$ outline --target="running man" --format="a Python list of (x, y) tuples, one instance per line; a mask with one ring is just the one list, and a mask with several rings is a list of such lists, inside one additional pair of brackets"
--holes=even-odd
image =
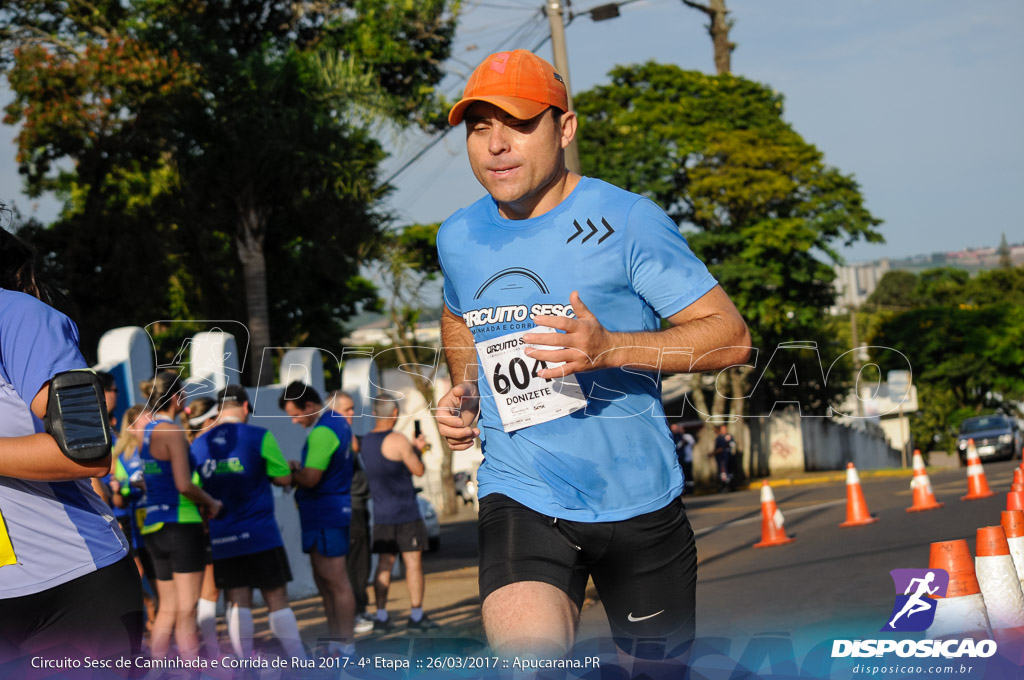
[(259, 587), (269, 610), (268, 621), (273, 635), (280, 641), (288, 657), (305, 658), (296, 618), (288, 602), (287, 583), (293, 579), (274, 511), (274, 501), (271, 484), (287, 488), (292, 482), (291, 471), (273, 434), (266, 429), (247, 424), (250, 408), (248, 394), (241, 385), (228, 385), (218, 393), (219, 414), (215, 426), (200, 435), (192, 444), (192, 451), (203, 487), (224, 502), (224, 512), (209, 521), (215, 585), (226, 594), (228, 631), (234, 653), (242, 658), (252, 657), (254, 629), (252, 610), (252, 590)]
[(346, 559), (349, 549), (349, 527), (351, 511), (350, 490), (353, 466), (350, 447), (351, 429), (343, 416), (324, 406), (318, 393), (311, 387), (299, 381), (288, 384), (278, 403), (294, 423), (311, 430), (301, 451), (301, 461), (290, 461), (302, 533), (302, 551), (310, 555), (314, 579), (323, 600), (331, 640), (328, 644), (328, 653), (351, 657), (355, 653), (353, 623), (355, 610), (354, 595), (347, 572)]
[(683, 479), (661, 403), (659, 372), (714, 371), (746, 360), (750, 334), (732, 302), (689, 248), (674, 222), (650, 200), (565, 169), (564, 150), (576, 134), (577, 118), (568, 108), (564, 82), (549, 63), (524, 50), (492, 54), (475, 70), (448, 118), (452, 126), (464, 122), (469, 162), (488, 195), (448, 218), (438, 233), (438, 252), (445, 278), (442, 335), (455, 387), (440, 401), (438, 427), (455, 450), (466, 449), (480, 435), (485, 457), (480, 469), (480, 584), (485, 631), (492, 648), (503, 654), (563, 655), (572, 647), (588, 576), (594, 576), (617, 644), (637, 656), (629, 639), (667, 638), (669, 653), (679, 654), (695, 631), (696, 544), (681, 499)]
[(928, 571), (925, 577), (911, 579), (903, 595), (908, 595), (915, 584), (918, 584), (915, 592), (906, 602), (904, 606), (893, 618), (888, 624), (890, 628), (893, 628), (896, 621), (905, 615), (909, 617), (916, 613), (929, 610), (933, 607), (923, 600), (924, 597), (933, 594), (939, 590), (939, 585), (932, 588), (928, 587), (935, 577), (934, 572)]

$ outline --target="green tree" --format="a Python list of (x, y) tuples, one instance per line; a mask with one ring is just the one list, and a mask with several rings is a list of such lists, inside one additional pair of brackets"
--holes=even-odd
[(885, 273), (879, 281), (875, 289), (868, 297), (866, 301), (867, 306), (901, 309), (908, 309), (918, 305), (918, 300), (914, 293), (919, 278), (914, 273), (901, 270), (892, 270)]
[[(865, 208), (857, 181), (824, 163), (822, 152), (802, 139), (783, 118), (783, 96), (763, 85), (734, 75), (710, 76), (669, 65), (651, 63), (613, 68), (610, 83), (576, 95), (576, 107), (581, 116), (581, 158), (591, 174), (656, 200), (681, 227), (695, 253), (706, 263), (747, 320), (763, 366), (780, 342), (815, 341), (823, 359), (839, 353), (824, 318), (835, 299), (833, 264), (842, 262), (836, 248), (860, 240), (880, 242), (879, 221)], [(803, 406), (821, 414), (843, 386), (837, 381), (825, 385), (815, 360), (808, 354), (806, 364), (797, 366)], [(776, 399), (792, 365), (769, 367), (752, 407), (768, 408)], [(732, 395), (747, 394), (752, 384), (752, 370), (734, 371)], [(719, 389), (711, 411), (722, 414), (726, 402)], [(733, 410), (742, 409), (742, 400), (733, 400)]]
[(969, 279), (969, 273), (963, 270), (947, 267), (941, 267), (923, 271), (918, 277), (917, 284), (914, 290), (914, 297), (917, 301), (918, 306), (955, 306), (966, 302), (965, 297), (965, 287)]
[[(383, 220), (376, 205), (387, 189), (380, 187), (376, 169), (384, 154), (370, 131), (374, 121), (428, 126), (438, 118), (439, 106), (433, 89), (450, 46), (458, 2), (439, 0), (421, 2), (356, 0), (335, 5), (306, 1), (89, 3), (82, 0), (14, 0), (0, 19), (3, 66), (16, 98), (7, 109), (7, 122), (22, 124), (18, 158), (30, 192), (57, 191), (66, 208), (54, 230), (51, 259), (61, 265), (62, 281), (81, 302), (93, 302), (85, 292), (106, 289), (108, 295), (124, 295), (121, 323), (138, 323), (137, 313), (155, 306), (179, 318), (247, 318), (253, 338), (252, 365), (259, 368), (263, 347), (300, 342), (330, 347), (341, 334), (341, 320), (373, 295), (371, 286), (358, 276), (359, 245), (376, 237)], [(110, 291), (104, 272), (68, 262), (105, 263), (124, 271), (127, 285)], [(115, 242), (135, 240), (131, 256), (114, 261), (109, 255)], [(101, 328), (82, 329), (86, 346)], [(70, 172), (54, 163), (69, 159)]]
[(978, 275), (968, 280), (964, 288), (965, 302), (978, 306), (994, 304), (1004, 302), (1024, 307), (1024, 266), (1008, 268), (1001, 267), (996, 269), (979, 272)]
[[(881, 326), (872, 339), (873, 345), (898, 349), (910, 361), (919, 390), (920, 416), (912, 419), (911, 424), (915, 440), (932, 442), (952, 452), (960, 422), (987, 409), (1013, 410), (1011, 404), (1024, 399), (1024, 306), (1003, 302), (980, 307), (966, 305), (921, 307), (893, 317)], [(882, 352), (876, 358), (883, 371), (902, 367), (892, 353)]]
[(1000, 244), (997, 250), (997, 254), (999, 255), (999, 267), (1005, 269), (1013, 268), (1010, 249), (1006, 239), (1005, 232), (1001, 236)]
[[(437, 233), (441, 223), (409, 225), (400, 229), (385, 231), (373, 254), (377, 276), (383, 282), (381, 293), (384, 310), (389, 321), (390, 349), (398, 360), (399, 368), (409, 375), (425, 403), (432, 408), (436, 407), (435, 383), (444, 356), (439, 346), (427, 346), (418, 338), (418, 325), (423, 309), (437, 301), (426, 300), (424, 295), (440, 274), (440, 265), (437, 254)], [(443, 509), (445, 514), (454, 514), (458, 509), (452, 466), (453, 452), (446, 439), (441, 438), (441, 470)]]

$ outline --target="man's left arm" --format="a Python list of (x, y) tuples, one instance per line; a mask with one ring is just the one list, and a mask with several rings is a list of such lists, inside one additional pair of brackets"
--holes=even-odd
[[(609, 332), (574, 291), (569, 298), (576, 317), (537, 316), (534, 321), (539, 325), (555, 328), (565, 333), (531, 333), (524, 337), (525, 342), (539, 347), (525, 349), (527, 356), (547, 362), (565, 362), (563, 366), (537, 371), (540, 378), (555, 378), (586, 371), (627, 366), (648, 366), (666, 373), (690, 373), (720, 369), (741, 364), (749, 358), (751, 337), (745, 323), (728, 295), (717, 285), (685, 308), (666, 319), (672, 325), (664, 330), (641, 332)], [(541, 349), (542, 346), (555, 346), (565, 349)]]
[(292, 472), (292, 479), (295, 485), (302, 488), (311, 488), (316, 486), (321, 480), (330, 463), (332, 457), (342, 444), (337, 436), (331, 428), (318, 426), (313, 429), (309, 435), (307, 453), (304, 466), (294, 461), (290, 465)]

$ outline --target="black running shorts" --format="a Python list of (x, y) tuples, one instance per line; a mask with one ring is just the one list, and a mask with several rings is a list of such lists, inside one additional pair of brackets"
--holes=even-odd
[(220, 589), (246, 587), (270, 590), (285, 585), (293, 579), (287, 555), (283, 547), (279, 546), (262, 552), (232, 557), (213, 561), (215, 586)]
[[(136, 566), (131, 558), (126, 557), (116, 563), (41, 592), (25, 596), (0, 600), (0, 667), (3, 677), (30, 677), (38, 675), (28, 667), (37, 668), (35, 655), (56, 659), (71, 657), (79, 659), (85, 656), (102, 659), (135, 656), (141, 648), (144, 625), (141, 584)], [(40, 677), (63, 677), (64, 673), (44, 671)], [(14, 661), (21, 658), (22, 666)]]
[(428, 541), (427, 529), (423, 519), (400, 524), (374, 524), (372, 532), (372, 553), (396, 554), (406, 552), (423, 551), (427, 549)]
[(501, 494), (489, 494), (480, 500), (479, 525), (480, 567), (479, 582), (482, 601), (497, 589), (515, 582), (536, 581), (562, 589), (579, 610), (583, 602), (588, 576), (592, 576), (603, 603), (617, 646), (633, 654), (633, 642), (639, 639), (666, 639), (668, 650), (683, 648), (695, 635), (695, 594), (697, 561), (695, 539), (680, 497), (661, 509), (625, 521), (589, 523), (563, 520), (542, 515)]
[(166, 523), (158, 531), (144, 535), (144, 543), (151, 556), (156, 579), (163, 581), (172, 580), (174, 573), (204, 572), (207, 561), (206, 543), (207, 539), (202, 523)]

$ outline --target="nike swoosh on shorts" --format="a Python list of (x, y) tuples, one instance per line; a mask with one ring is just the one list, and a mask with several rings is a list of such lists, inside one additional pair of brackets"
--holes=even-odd
[(638, 617), (634, 617), (631, 611), (627, 616), (627, 620), (630, 622), (638, 622), (652, 618), (664, 612), (666, 610), (661, 610), (655, 613), (646, 616)]

